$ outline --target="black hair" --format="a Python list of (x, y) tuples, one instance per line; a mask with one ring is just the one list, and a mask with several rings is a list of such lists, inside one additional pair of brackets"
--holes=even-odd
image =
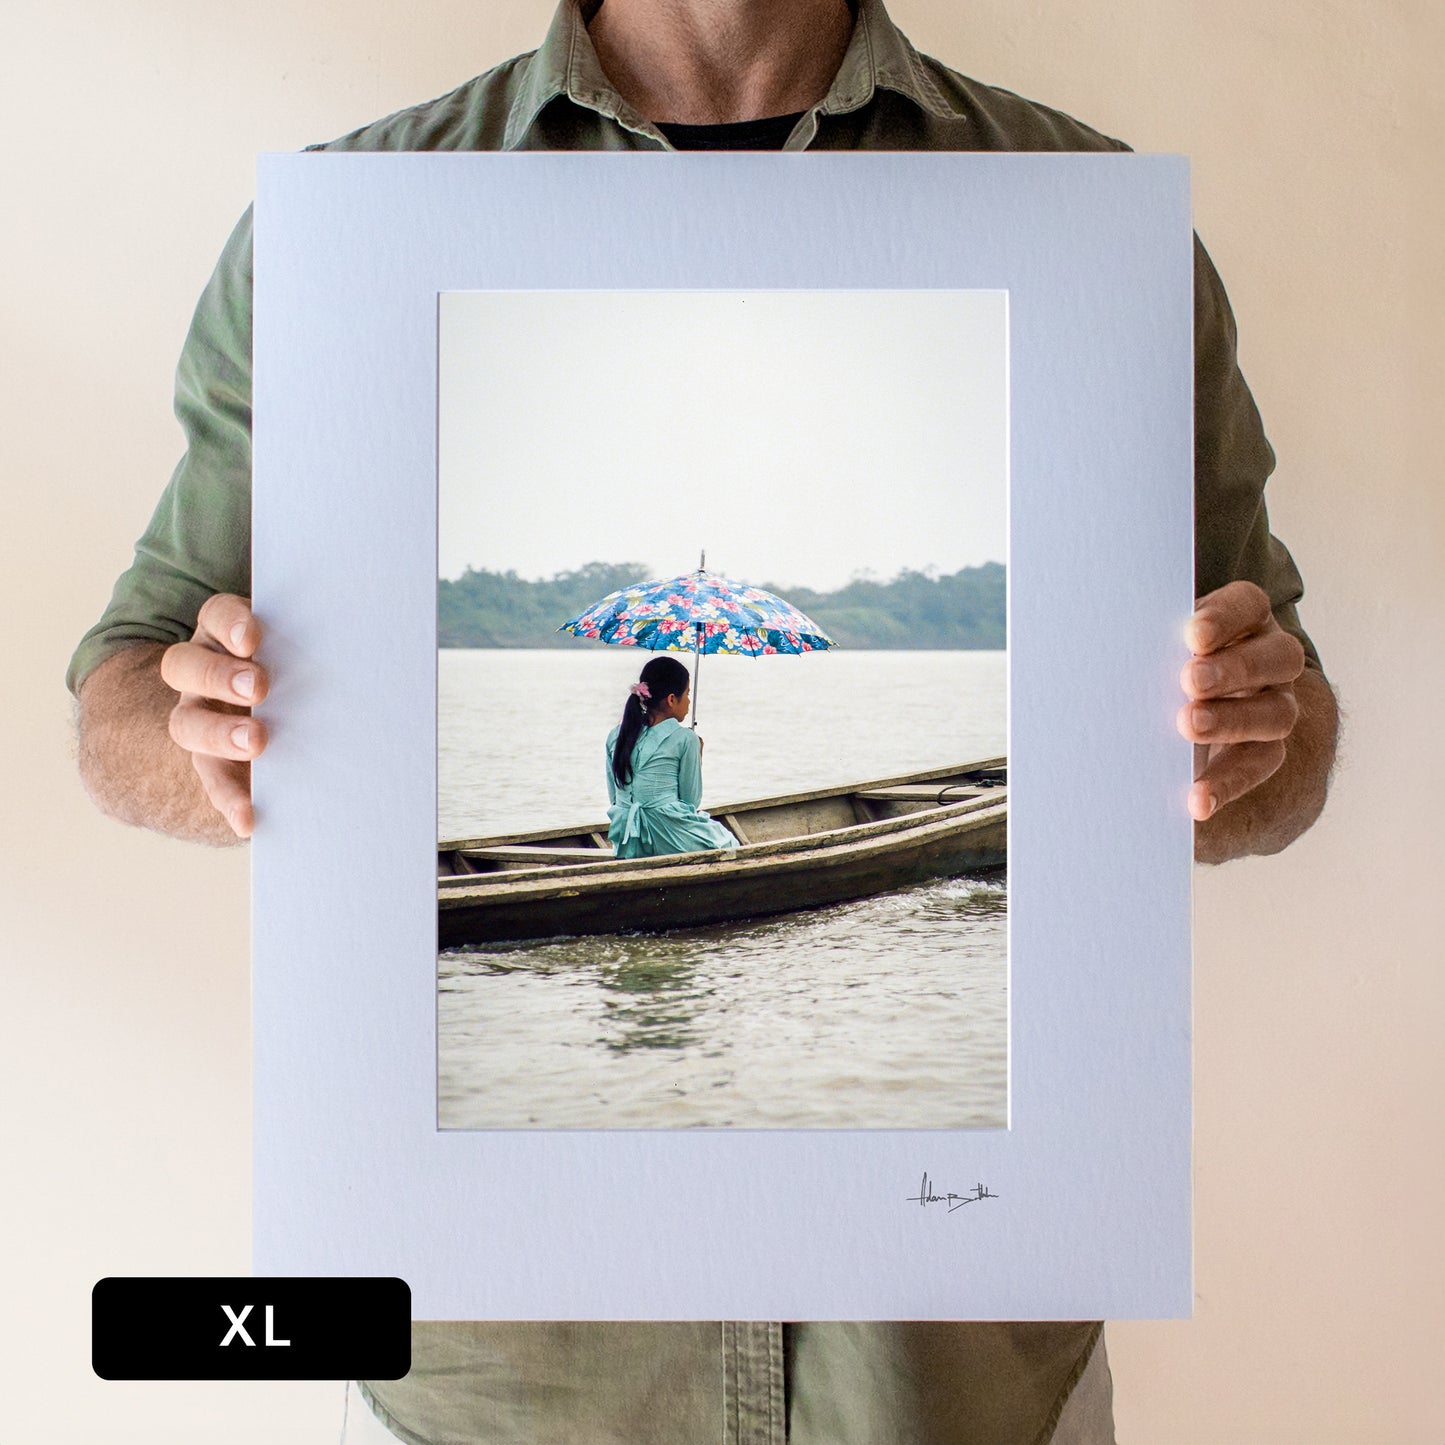
[(628, 694), (618, 734), (613, 750), (612, 766), (615, 782), (624, 785), (630, 781), (632, 753), (646, 723), (647, 716), (670, 695), (683, 696), (690, 684), (690, 672), (681, 662), (666, 654), (658, 654), (642, 668), (639, 680), (648, 686), (651, 698), (645, 703), (637, 693)]

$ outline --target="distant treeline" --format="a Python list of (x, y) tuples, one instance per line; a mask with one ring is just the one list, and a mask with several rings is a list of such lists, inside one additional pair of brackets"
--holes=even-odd
[[(907, 569), (887, 583), (858, 576), (837, 591), (821, 592), (763, 582), (755, 584), (780, 595), (818, 623), (840, 646), (861, 649), (920, 649), (997, 650), (1006, 647), (1005, 567), (992, 562), (939, 577)], [(451, 648), (530, 648), (580, 645), (580, 640), (556, 628), (609, 593), (651, 577), (645, 564), (592, 564), (534, 582), (506, 573), (468, 569), (459, 579), (439, 581), (438, 644)]]

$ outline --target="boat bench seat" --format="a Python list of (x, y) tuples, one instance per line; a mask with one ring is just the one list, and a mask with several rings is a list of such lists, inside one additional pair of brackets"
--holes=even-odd
[(951, 783), (901, 785), (856, 791), (853, 796), (862, 799), (882, 801), (902, 801), (936, 803), (941, 792), (946, 803), (958, 802), (981, 794), (989, 790), (971, 782)]
[(555, 863), (596, 862), (614, 857), (611, 848), (526, 845), (521, 844), (460, 850), (463, 858), (501, 862), (522, 862)]

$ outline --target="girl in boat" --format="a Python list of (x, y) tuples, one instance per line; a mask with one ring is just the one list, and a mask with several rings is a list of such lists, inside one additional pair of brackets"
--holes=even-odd
[(697, 808), (701, 798), (701, 739), (684, 723), (690, 703), (690, 675), (685, 665), (662, 653), (647, 663), (629, 693), (620, 724), (609, 732), (606, 743), (610, 827), (608, 835), (617, 857), (626, 858), (738, 847), (738, 840), (722, 825)]

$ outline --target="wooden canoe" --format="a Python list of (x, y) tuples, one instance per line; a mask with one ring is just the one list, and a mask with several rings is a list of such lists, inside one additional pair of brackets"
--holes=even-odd
[(438, 855), (439, 946), (554, 936), (660, 930), (778, 914), (863, 897), (920, 881), (996, 869), (1006, 865), (1007, 759), (993, 759), (705, 809), (739, 838), (739, 848), (617, 860), (606, 837), (607, 823), (441, 842)]

